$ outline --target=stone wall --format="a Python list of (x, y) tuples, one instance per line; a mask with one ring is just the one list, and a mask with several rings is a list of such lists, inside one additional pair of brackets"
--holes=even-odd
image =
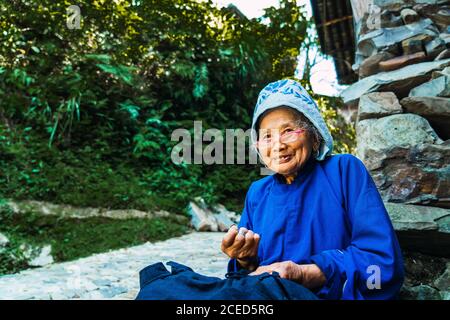
[[(449, 277), (450, 239), (450, 42), (450, 1), (428, 0), (374, 0), (365, 2), (367, 6), (366, 11), (355, 22), (357, 50), (353, 68), (359, 77), (358, 81), (343, 91), (342, 97), (348, 108), (353, 111), (353, 118), (356, 122), (357, 146), (357, 155), (366, 164), (386, 204), (395, 203), (399, 210), (395, 219), (400, 220), (410, 229), (406, 231), (396, 229), (404, 252), (407, 277), (402, 293), (405, 299), (450, 299)], [(430, 233), (424, 214), (425, 210), (429, 216), (439, 215), (440, 235)], [(424, 269), (431, 270), (420, 276)]]

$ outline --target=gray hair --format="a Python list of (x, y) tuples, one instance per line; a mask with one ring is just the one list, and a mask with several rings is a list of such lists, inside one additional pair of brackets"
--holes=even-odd
[(304, 116), (300, 115), (299, 119), (295, 121), (295, 125), (302, 129), (305, 129), (308, 133), (312, 139), (313, 143), (313, 152), (318, 152), (323, 141), (323, 139), (318, 130), (311, 122), (311, 121)]

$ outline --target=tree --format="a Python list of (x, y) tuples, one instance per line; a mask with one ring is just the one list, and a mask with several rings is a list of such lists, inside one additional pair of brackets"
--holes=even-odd
[[(171, 131), (180, 127), (191, 128), (193, 119), (203, 121), (203, 128), (249, 128), (257, 94), (269, 82), (293, 75), (300, 46), (305, 37), (307, 20), (294, 0), (282, 0), (280, 8), (268, 8), (261, 19), (248, 19), (234, 7), (216, 8), (211, 1), (169, 0), (82, 0), (77, 2), (81, 13), (80, 29), (69, 29), (66, 24), (68, 1), (40, 0), (5, 0), (0, 3), (0, 164), (4, 169), (0, 174), (0, 191), (9, 197), (32, 198), (81, 205), (146, 208), (154, 204), (180, 211), (190, 198), (200, 194), (210, 201), (232, 199), (240, 204), (243, 192), (256, 174), (253, 166), (226, 167), (174, 165), (170, 160), (170, 150), (174, 144), (170, 139)], [(223, 181), (235, 181), (229, 186), (222, 188)]]

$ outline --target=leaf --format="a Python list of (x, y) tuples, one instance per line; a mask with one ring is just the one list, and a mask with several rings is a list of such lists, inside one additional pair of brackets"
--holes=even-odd
[(231, 56), (233, 54), (233, 50), (231, 49), (219, 49), (219, 53), (223, 56)]
[(209, 87), (208, 86), (208, 70), (206, 64), (203, 64), (196, 68), (196, 75), (194, 84), (193, 95), (196, 98), (201, 98), (205, 96), (208, 91)]
[(100, 64), (96, 64), (99, 68), (105, 72), (110, 73), (116, 75), (118, 75), (120, 72), (120, 70), (116, 67), (112, 65), (108, 64), (104, 64), (102, 63)]
[(139, 107), (128, 102), (124, 102), (126, 103), (120, 103), (119, 105), (121, 106), (120, 110), (128, 112), (130, 115), (131, 119), (135, 120), (139, 116), (139, 112), (140, 108)]
[(172, 65), (172, 69), (179, 75), (184, 78), (189, 79), (193, 79), (195, 75), (196, 72), (195, 67), (196, 69), (195, 64), (189, 61), (181, 61)]
[(147, 125), (155, 123), (158, 125), (160, 125), (162, 123), (160, 119), (154, 118), (148, 118), (146, 121), (146, 123)]
[(95, 65), (105, 72), (112, 74), (116, 76), (123, 81), (130, 85), (132, 84), (133, 75), (132, 75), (131, 71), (138, 69), (134, 67), (129, 67), (124, 65), (120, 65), (116, 66), (108, 64), (104, 64), (100, 63)]
[(54, 138), (58, 125), (58, 121), (59, 121), (57, 117), (56, 120), (52, 129), (51, 130), (51, 135), (50, 137), (48, 146), (50, 147), (52, 145)]
[(111, 60), (111, 56), (106, 54), (86, 54), (85, 57), (92, 60), (98, 61), (104, 64), (109, 64)]

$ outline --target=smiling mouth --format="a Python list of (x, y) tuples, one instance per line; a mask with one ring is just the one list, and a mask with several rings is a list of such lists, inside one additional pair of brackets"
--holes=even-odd
[(292, 159), (292, 156), (291, 155), (287, 155), (285, 156), (279, 157), (277, 160), (278, 163), (281, 164), (288, 162)]

